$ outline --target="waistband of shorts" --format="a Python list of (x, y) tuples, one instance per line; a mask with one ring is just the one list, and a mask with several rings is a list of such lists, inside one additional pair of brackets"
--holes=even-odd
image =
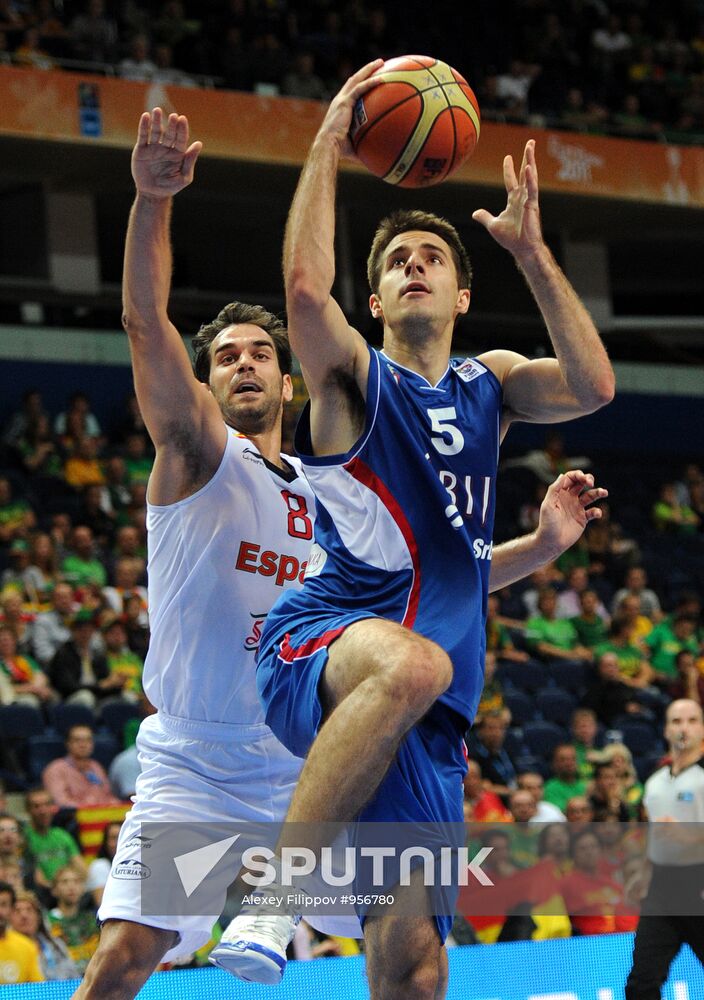
[(239, 724), (194, 720), (169, 715), (160, 710), (155, 715), (169, 732), (178, 733), (188, 737), (211, 743), (225, 742), (229, 740), (245, 741), (262, 739), (273, 735), (270, 728), (265, 723)]

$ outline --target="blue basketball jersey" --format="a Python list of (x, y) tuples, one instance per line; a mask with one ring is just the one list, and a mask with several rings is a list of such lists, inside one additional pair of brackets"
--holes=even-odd
[(346, 455), (316, 457), (311, 455), (309, 412), (306, 407), (297, 430), (296, 447), (316, 498), (315, 538), (302, 591), (285, 593), (270, 612), (265, 635), (273, 640), (300, 625), (329, 622), (333, 617), (343, 624), (366, 617), (382, 617), (397, 621), (438, 643), (451, 657), (455, 671), (452, 684), (440, 700), (471, 721), (476, 710), (483, 685), (486, 605), (491, 558), (502, 397), (501, 386), (494, 374), (476, 360), (452, 361), (437, 385), (394, 361), (371, 347), (364, 433)]

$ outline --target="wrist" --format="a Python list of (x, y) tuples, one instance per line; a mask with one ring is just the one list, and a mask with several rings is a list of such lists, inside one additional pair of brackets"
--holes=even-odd
[(147, 206), (155, 208), (164, 208), (169, 206), (172, 200), (173, 195), (169, 194), (160, 195), (150, 192), (142, 191), (137, 187), (136, 196), (136, 202), (141, 206)]
[(557, 271), (557, 265), (554, 257), (548, 246), (543, 241), (531, 246), (524, 251), (515, 255), (516, 264), (528, 279), (543, 279)]
[(541, 560), (540, 566), (553, 561), (563, 552), (563, 547), (555, 540), (551, 540), (539, 526), (534, 532), (527, 536), (528, 545), (537, 558)]

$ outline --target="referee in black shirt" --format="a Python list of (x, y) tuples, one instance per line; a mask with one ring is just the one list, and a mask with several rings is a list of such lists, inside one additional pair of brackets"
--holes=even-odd
[(669, 705), (666, 715), (665, 737), (670, 749), (672, 763), (656, 771), (646, 782), (643, 801), (651, 824), (648, 831), (648, 859), (652, 873), (636, 934), (632, 967), (626, 985), (626, 1000), (659, 1000), (671, 964), (683, 944), (688, 943), (699, 960), (704, 964), (704, 734), (704, 719), (701, 706), (692, 700), (680, 699)]

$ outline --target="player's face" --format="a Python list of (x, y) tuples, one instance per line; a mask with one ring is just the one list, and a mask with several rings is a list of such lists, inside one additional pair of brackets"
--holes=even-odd
[(226, 328), (214, 340), (211, 346), (210, 389), (220, 408), (226, 422), (237, 430), (248, 435), (264, 433), (272, 429), (280, 418), (283, 402), (292, 399), (292, 388), (290, 376), (281, 373), (274, 343), (269, 334), (255, 325), (243, 324)]
[(684, 753), (700, 748), (704, 739), (704, 723), (701, 707), (694, 702), (686, 699), (681, 699), (672, 703), (667, 710), (665, 732), (665, 737), (672, 750)]
[(393, 328), (416, 325), (419, 321), (424, 325), (452, 326), (457, 315), (464, 313), (468, 310), (470, 294), (468, 289), (459, 289), (457, 273), (449, 245), (437, 234), (420, 231), (412, 231), (395, 236), (384, 253), (378, 292), (370, 297), (370, 308), (375, 318), (383, 318), (385, 325)]

